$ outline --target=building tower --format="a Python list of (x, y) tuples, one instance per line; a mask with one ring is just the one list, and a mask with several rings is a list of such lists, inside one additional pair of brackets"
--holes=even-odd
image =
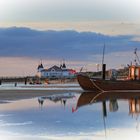
[(37, 76), (40, 77), (41, 77), (41, 72), (44, 68), (42, 63), (42, 59), (41, 61), (37, 68)]
[(65, 69), (66, 69), (65, 59), (64, 61), (63, 59), (63, 63), (61, 68), (64, 70)]
[(41, 61), (37, 68), (37, 71), (40, 72), (44, 69), (42, 62), (42, 59)]

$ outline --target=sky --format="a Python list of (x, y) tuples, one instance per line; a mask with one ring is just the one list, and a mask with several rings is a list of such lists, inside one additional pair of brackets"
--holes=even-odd
[(45, 30), (48, 29), (60, 30), (63, 29), (72, 29), (80, 31), (88, 31), (99, 32), (107, 34), (124, 34), (128, 33), (139, 34), (139, 27), (140, 21), (139, 16), (140, 10), (139, 8), (140, 4), (139, 0), (119, 0), (115, 1), (111, 0), (74, 0), (26, 0), (0, 0), (0, 23), (1, 27), (18, 26), (24, 26), (32, 28)]
[[(130, 62), (134, 58), (133, 53), (134, 48), (137, 47), (139, 54), (140, 28), (140, 21), (139, 17), (140, 9), (140, 0), (116, 0), (118, 1), (110, 0), (43, 0), (0, 0), (0, 36), (1, 41), (0, 46), (0, 64), (2, 68), (0, 70), (0, 76), (28, 75), (34, 75), (36, 72), (36, 68), (40, 60), (43, 59), (44, 64), (47, 68), (55, 64), (58, 65), (61, 63), (62, 59), (65, 59), (69, 67), (74, 68), (79, 71), (80, 67), (84, 66), (86, 70), (96, 71), (96, 64), (101, 62), (101, 57), (103, 42), (105, 42), (106, 46), (110, 46), (106, 50), (106, 63), (108, 63), (108, 68), (117, 68)], [(88, 38), (94, 36), (99, 37), (98, 33), (102, 35), (101, 37), (105, 36), (107, 40), (102, 41), (97, 39), (96, 41)], [(23, 40), (16, 36), (18, 31), (22, 27), (27, 27), (26, 31), (20, 30), (19, 34), (22, 34)], [(59, 47), (60, 48), (56, 49), (56, 44), (53, 43), (53, 37), (57, 36), (62, 36), (56, 41)], [(78, 36), (79, 36), (78, 41), (69, 34), (75, 31)], [(47, 31), (50, 30), (57, 31), (57, 35), (51, 35)], [(42, 47), (43, 46), (44, 50), (48, 50), (51, 52), (45, 57)], [(69, 40), (62, 35), (62, 31), (68, 31), (64, 34), (70, 37)], [(5, 33), (1, 31), (3, 28), (10, 33), (4, 36)], [(24, 33), (29, 31), (33, 33), (28, 36)], [(84, 45), (80, 44), (81, 39), (85, 39)], [(49, 42), (45, 42), (46, 37), (49, 41), (49, 35), (51, 39)], [(33, 36), (36, 31), (40, 36)], [(41, 39), (41, 34), (45, 34), (43, 39)], [(77, 50), (73, 49), (77, 44)], [(39, 55), (35, 52), (39, 51), (41, 53)], [(36, 43), (34, 50), (34, 39)], [(24, 53), (19, 53), (20, 49)], [(82, 52), (81, 56), (77, 52)], [(71, 50), (72, 47), (73, 51), (77, 53), (73, 53)], [(87, 34), (87, 32), (93, 34), (91, 35)], [(71, 52), (71, 55), (68, 55), (68, 52)], [(39, 47), (39, 43), (43, 45)], [(65, 47), (64, 41), (67, 45)], [(82, 35), (87, 37), (83, 38)], [(13, 28), (14, 27), (20, 27), (18, 28)], [(53, 46), (48, 46), (51, 44)], [(95, 43), (97, 45), (94, 47)], [(25, 44), (22, 42), (25, 41)], [(123, 36), (122, 38), (119, 36)], [(91, 45), (88, 47), (86, 46)], [(26, 68), (25, 63), (27, 66)]]

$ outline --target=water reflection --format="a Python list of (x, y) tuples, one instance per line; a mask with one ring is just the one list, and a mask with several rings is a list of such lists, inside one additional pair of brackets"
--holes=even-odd
[[(113, 140), (117, 139), (121, 140), (125, 139), (129, 140), (130, 138), (136, 140), (140, 138), (139, 124), (140, 104), (140, 93), (138, 92), (133, 93), (123, 92), (104, 92), (100, 93), (96, 92), (85, 92), (81, 94), (76, 93), (56, 94), (32, 99), (24, 100), (17, 101), (6, 104), (0, 104), (0, 134), (11, 134), (22, 136), (29, 136), (33, 135), (39, 139), (59, 139), (63, 140), (70, 139), (80, 140), (84, 139), (89, 140), (95, 139), (96, 140)], [(17, 105), (19, 109), (14, 109)], [(12, 139), (6, 139), (8, 140), (13, 140)], [(40, 106), (38, 109), (38, 105)], [(13, 106), (13, 108), (10, 107)]]
[(61, 104), (63, 104), (65, 108), (66, 104), (66, 103), (68, 99), (72, 99), (72, 98), (76, 97), (75, 94), (76, 93), (68, 93), (64, 94), (58, 94), (46, 96), (40, 97), (38, 99), (39, 106), (40, 104), (42, 106), (44, 102), (45, 99), (47, 99), (56, 103), (61, 102)]
[[(140, 112), (140, 92), (98, 92), (85, 92), (83, 93), (82, 93), (78, 100), (76, 108), (76, 109), (72, 111), (74, 112), (81, 107), (88, 105), (92, 105), (97, 103), (101, 103), (102, 105), (103, 122), (105, 135), (106, 139), (107, 137), (107, 128), (106, 123), (107, 113), (107, 109), (106, 102), (108, 102), (109, 107), (108, 107), (110, 112), (117, 112), (119, 109), (119, 105), (118, 100), (124, 100), (128, 102), (128, 106), (127, 106), (129, 111), (129, 115), (133, 117), (136, 116), (136, 130), (140, 131), (139, 130), (139, 123), (138, 119)], [(126, 109), (127, 111), (127, 108)]]
[(117, 99), (113, 99), (111, 100), (110, 101), (109, 106), (110, 112), (114, 112), (118, 111), (118, 107), (119, 108)]
[(139, 114), (140, 112), (140, 92), (83, 92), (80, 96), (77, 102), (76, 110), (77, 109), (81, 107), (87, 105), (89, 105), (100, 102), (103, 104), (104, 112), (105, 115), (106, 113), (106, 102), (109, 102), (109, 110), (110, 112), (114, 112), (118, 111), (119, 107), (118, 100), (123, 100), (128, 101), (129, 107), (128, 105), (129, 111), (129, 113), (132, 114)]
[(132, 98), (134, 99), (130, 99), (129, 102), (129, 114), (133, 116), (135, 114), (140, 114), (140, 99), (138, 98)]
[(40, 104), (42, 106), (44, 102), (44, 98), (40, 97), (38, 99), (39, 106)]

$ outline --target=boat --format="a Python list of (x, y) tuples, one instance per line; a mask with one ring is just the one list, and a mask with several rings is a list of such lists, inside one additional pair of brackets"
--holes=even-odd
[[(140, 65), (139, 66), (136, 61), (135, 59), (135, 65), (132, 65), (132, 64), (128, 67), (129, 69), (129, 74), (127, 78), (128, 79), (119, 80), (115, 78), (117, 77), (113, 77), (107, 80), (105, 77), (105, 75), (106, 63), (105, 65), (102, 61), (102, 78), (100, 79), (94, 78), (90, 78), (86, 75), (82, 74), (78, 74), (77, 77), (77, 81), (78, 79), (79, 85), (84, 89), (82, 90), (89, 91), (117, 91), (128, 90), (126, 91), (133, 90), (140, 90)], [(136, 48), (134, 54), (138, 57), (136, 52)], [(139, 60), (139, 64), (140, 64), (140, 61), (139, 58), (136, 58)], [(104, 52), (103, 55), (104, 57)]]
[(77, 79), (79, 83), (79, 84), (82, 88), (83, 90), (88, 91), (120, 91), (124, 90), (128, 91), (133, 90), (140, 90), (140, 80), (128, 80), (130, 79), (126, 80), (105, 80), (101, 79), (89, 78), (89, 77), (85, 75), (79, 74), (78, 76), (77, 74)]

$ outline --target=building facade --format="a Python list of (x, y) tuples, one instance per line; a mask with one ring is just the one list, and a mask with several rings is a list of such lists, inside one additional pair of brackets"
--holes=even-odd
[(44, 68), (42, 62), (38, 67), (37, 69), (38, 71), (37, 75), (40, 77), (47, 78), (57, 79), (66, 78), (74, 78), (76, 74), (76, 71), (72, 69), (67, 69), (66, 65), (65, 64), (64, 62), (62, 66), (61, 64), (60, 67), (55, 65), (47, 69)]

